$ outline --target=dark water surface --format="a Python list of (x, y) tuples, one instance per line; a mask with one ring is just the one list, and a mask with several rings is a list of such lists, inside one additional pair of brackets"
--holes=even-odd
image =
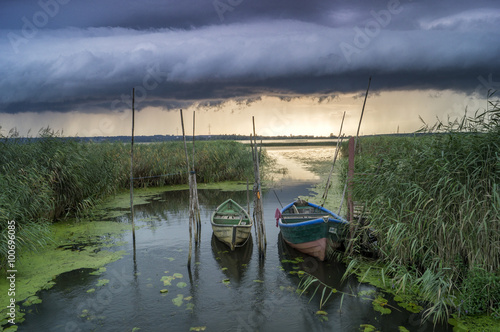
[[(28, 308), (25, 322), (19, 325), (19, 331), (186, 331), (192, 330), (223, 331), (360, 331), (363, 324), (370, 324), (380, 331), (399, 331), (401, 326), (411, 331), (432, 331), (430, 322), (420, 326), (420, 315), (411, 313), (393, 303), (389, 294), (385, 296), (394, 308), (391, 314), (383, 315), (375, 310), (367, 296), (357, 296), (361, 292), (374, 292), (378, 289), (366, 284), (360, 284), (354, 277), (340, 283), (345, 268), (344, 264), (323, 262), (298, 254), (281, 241), (275, 223), (274, 214), (279, 202), (272, 190), (263, 195), (267, 237), (267, 248), (265, 260), (259, 260), (255, 234), (247, 245), (232, 252), (211, 235), (210, 216), (218, 204), (231, 197), (246, 207), (246, 192), (228, 192), (217, 190), (199, 190), (202, 224), (201, 244), (193, 253), (191, 275), (187, 267), (189, 235), (188, 230), (188, 191), (166, 192), (152, 198), (149, 203), (135, 206), (135, 221), (140, 227), (136, 232), (136, 249), (134, 254), (130, 232), (125, 235), (129, 243), (115, 250), (126, 250), (128, 254), (122, 259), (108, 265), (102, 275), (91, 275), (92, 270), (86, 269), (66, 273), (57, 277), (55, 286), (38, 294), (43, 302)], [(323, 309), (329, 315), (325, 316), (315, 314), (319, 309), (319, 296), (309, 300), (312, 294), (299, 296), (296, 292), (299, 281), (298, 270), (305, 270), (338, 290)], [(308, 195), (312, 181), (303, 180), (276, 184), (276, 193), (283, 204), (290, 202), (300, 195)], [(109, 280), (108, 284), (97, 288), (96, 283), (103, 278)], [(433, 331), (452, 331), (446, 326), (437, 326)], [(130, 222), (130, 216), (120, 218), (120, 222)], [(94, 288), (94, 292), (86, 292)]]

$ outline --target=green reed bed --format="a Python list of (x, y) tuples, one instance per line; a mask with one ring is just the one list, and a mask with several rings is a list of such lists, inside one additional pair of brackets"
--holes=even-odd
[[(64, 138), (48, 129), (43, 129), (38, 138), (20, 138), (15, 132), (0, 138), (0, 239), (0, 261), (3, 269), (7, 250), (7, 222), (13, 219), (16, 223), (17, 255), (28, 249), (33, 249), (49, 241), (48, 223), (70, 215), (84, 215), (100, 200), (120, 190), (129, 189), (130, 165), (130, 144), (81, 142), (75, 139)], [(166, 142), (164, 143), (138, 144), (134, 145), (134, 186), (138, 187), (188, 183), (186, 162), (183, 143), (177, 142)], [(232, 141), (216, 141), (212, 142), (196, 142), (196, 150), (195, 159), (198, 183), (252, 179), (252, 160), (250, 147)], [(192, 145), (188, 144), (189, 153), (192, 153)]]
[[(461, 120), (445, 123), (440, 122), (422, 131), (425, 135), (405, 137), (382, 137), (360, 138), (355, 167), (354, 199), (365, 204), (368, 215), (368, 223), (363, 227), (373, 229), (378, 240), (375, 249), (384, 274), (392, 278), (391, 284), (398, 292), (416, 292), (432, 305), (425, 313), (436, 320), (448, 318), (452, 313), (465, 314), (487, 314), (500, 319), (500, 211), (500, 110), (497, 103), (489, 102), (488, 110), (472, 117), (465, 116)], [(349, 269), (356, 269), (361, 259), (359, 255), (349, 264)], [(360, 250), (363, 236), (355, 238), (356, 248)]]

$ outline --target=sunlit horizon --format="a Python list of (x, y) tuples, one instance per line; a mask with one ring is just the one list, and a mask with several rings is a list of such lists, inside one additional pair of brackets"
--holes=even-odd
[[(252, 115), (255, 119), (257, 134), (263, 136), (315, 136), (319, 137), (338, 136), (343, 112), (346, 112), (342, 133), (346, 135), (355, 135), (359, 123), (364, 97), (356, 94), (341, 94), (327, 100), (321, 100), (315, 97), (296, 97), (288, 100), (274, 96), (264, 96), (247, 104), (240, 101), (229, 100), (217, 106), (193, 105), (183, 110), (186, 134), (193, 135), (193, 112), (196, 112), (195, 135), (249, 135), (252, 131)], [(416, 90), (412, 91), (391, 91), (369, 94), (360, 130), (361, 135), (404, 133), (411, 133), (420, 129), (424, 124), (421, 119), (428, 124), (434, 124), (438, 118), (443, 121), (463, 116), (466, 109), (473, 111), (485, 107), (487, 101), (479, 95), (469, 95), (452, 91)], [(118, 136), (131, 136), (131, 109), (130, 111), (105, 113), (87, 113), (79, 112), (59, 113), (55, 112), (3, 114), (1, 133), (6, 136), (10, 130), (15, 128), (21, 136), (37, 136), (39, 130), (48, 127), (64, 136), (73, 137)], [(182, 135), (179, 110), (148, 106), (135, 112), (135, 135), (140, 136), (167, 135)]]

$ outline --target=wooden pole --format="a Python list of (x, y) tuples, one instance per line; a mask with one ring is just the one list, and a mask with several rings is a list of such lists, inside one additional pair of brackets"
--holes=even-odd
[(193, 224), (196, 223), (195, 232), (195, 244), (199, 243), (201, 239), (201, 220), (199, 204), (198, 196), (197, 191), (197, 182), (195, 170), (195, 113), (193, 110), (193, 137), (192, 142), (193, 146), (192, 153), (192, 171), (190, 174), (191, 180), (191, 184), (190, 189), (192, 192), (193, 201), (192, 199), (192, 206), (194, 217)]
[(352, 198), (352, 183), (354, 175), (355, 147), (355, 141), (354, 137), (350, 137), (348, 147), (348, 179), (347, 184), (348, 188), (347, 192), (348, 196), (347, 200), (348, 208), (348, 214), (347, 219), (352, 222), (354, 219), (354, 206)]
[(368, 85), (365, 96), (361, 114), (358, 126), (356, 137), (356, 139), (354, 143), (354, 151), (356, 148), (359, 135), (360, 127), (361, 125), (364, 112), (367, 98), (370, 86), (371, 81), (371, 77), (370, 75)]
[(250, 204), (249, 189), (249, 182), (247, 178), (247, 184), (246, 182), (247, 188), (247, 211), (250, 215)]
[(133, 193), (133, 176), (134, 154), (134, 149), (133, 151), (134, 143), (134, 137), (135, 115), (135, 88), (133, 88), (132, 95), (132, 119), (131, 142), (131, 149), (130, 156), (131, 154), (130, 181), (130, 197), (131, 215), (132, 227), (133, 245), (135, 249), (135, 229), (134, 216)]
[[(192, 191), (190, 190), (189, 200), (190, 204), (189, 213), (189, 244), (188, 263), (188, 267), (189, 269), (191, 265), (192, 247), (192, 229), (194, 217), (193, 211), (191, 207), (192, 197)], [(182, 132), (185, 152), (186, 160), (187, 171), (189, 182), (189, 186), (191, 189), (191, 184), (190, 167), (186, 140), (184, 128), (183, 114), (182, 109), (180, 110), (181, 122)]]
[(354, 224), (354, 204), (352, 196), (353, 186), (354, 171), (355, 163), (355, 156), (357, 144), (359, 136), (360, 127), (361, 125), (366, 103), (371, 81), (371, 76), (370, 76), (365, 96), (361, 114), (355, 139), (351, 137), (349, 141), (349, 160), (348, 177), (346, 185), (348, 185), (348, 197), (347, 201), (348, 207), (348, 219), (350, 223), (350, 240), (348, 245), (346, 249), (351, 255), (354, 248), (354, 241), (356, 229), (357, 228)]
[(257, 143), (255, 125), (255, 120), (252, 116), (253, 128), (253, 148), (252, 148), (254, 164), (254, 174), (255, 178), (254, 187), (254, 219), (258, 236), (259, 252), (260, 259), (264, 257), (267, 244), (265, 228), (263, 221), (263, 212), (262, 195), (260, 177), (260, 165), (259, 167), (260, 152), (257, 147)]

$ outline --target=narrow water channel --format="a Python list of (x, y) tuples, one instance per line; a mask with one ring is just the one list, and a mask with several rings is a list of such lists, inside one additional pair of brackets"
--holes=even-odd
[[(420, 324), (420, 314), (413, 314), (400, 307), (386, 295), (391, 313), (384, 314), (374, 309), (373, 300), (379, 292), (375, 287), (360, 283), (354, 277), (340, 282), (346, 267), (340, 263), (319, 261), (297, 253), (281, 241), (274, 217), (276, 208), (293, 200), (299, 195), (307, 195), (318, 178), (292, 159), (286, 157), (286, 149), (276, 149), (270, 153), (280, 155), (279, 162), (287, 165), (289, 172), (276, 178), (272, 190), (267, 190), (263, 196), (267, 238), (266, 258), (259, 261), (255, 236), (243, 247), (232, 252), (211, 235), (210, 216), (220, 202), (231, 197), (243, 206), (247, 205), (247, 193), (216, 190), (199, 190), (202, 224), (201, 244), (194, 252), (191, 273), (187, 267), (188, 245), (188, 191), (167, 191), (151, 197), (147, 204), (135, 205), (135, 219), (139, 227), (136, 233), (136, 249), (133, 249), (130, 232), (123, 235), (128, 243), (111, 250), (126, 250), (127, 254), (121, 259), (106, 266), (106, 270), (99, 275), (91, 274), (94, 270), (86, 269), (78, 270), (57, 276), (55, 287), (39, 292), (42, 303), (28, 307), (25, 322), (19, 325), (19, 331), (248, 331), (363, 331), (366, 326), (372, 325), (379, 331), (400, 331), (402, 326), (410, 331), (433, 331), (432, 323)], [(325, 313), (319, 315), (319, 296), (311, 298), (311, 293), (300, 296), (296, 291), (300, 281), (298, 274), (300, 270), (306, 271), (338, 290), (321, 310)], [(130, 214), (124, 214), (117, 222), (130, 222)], [(446, 326), (436, 326), (434, 331), (452, 331)], [(103, 286), (95, 287), (99, 280), (108, 280)]]

